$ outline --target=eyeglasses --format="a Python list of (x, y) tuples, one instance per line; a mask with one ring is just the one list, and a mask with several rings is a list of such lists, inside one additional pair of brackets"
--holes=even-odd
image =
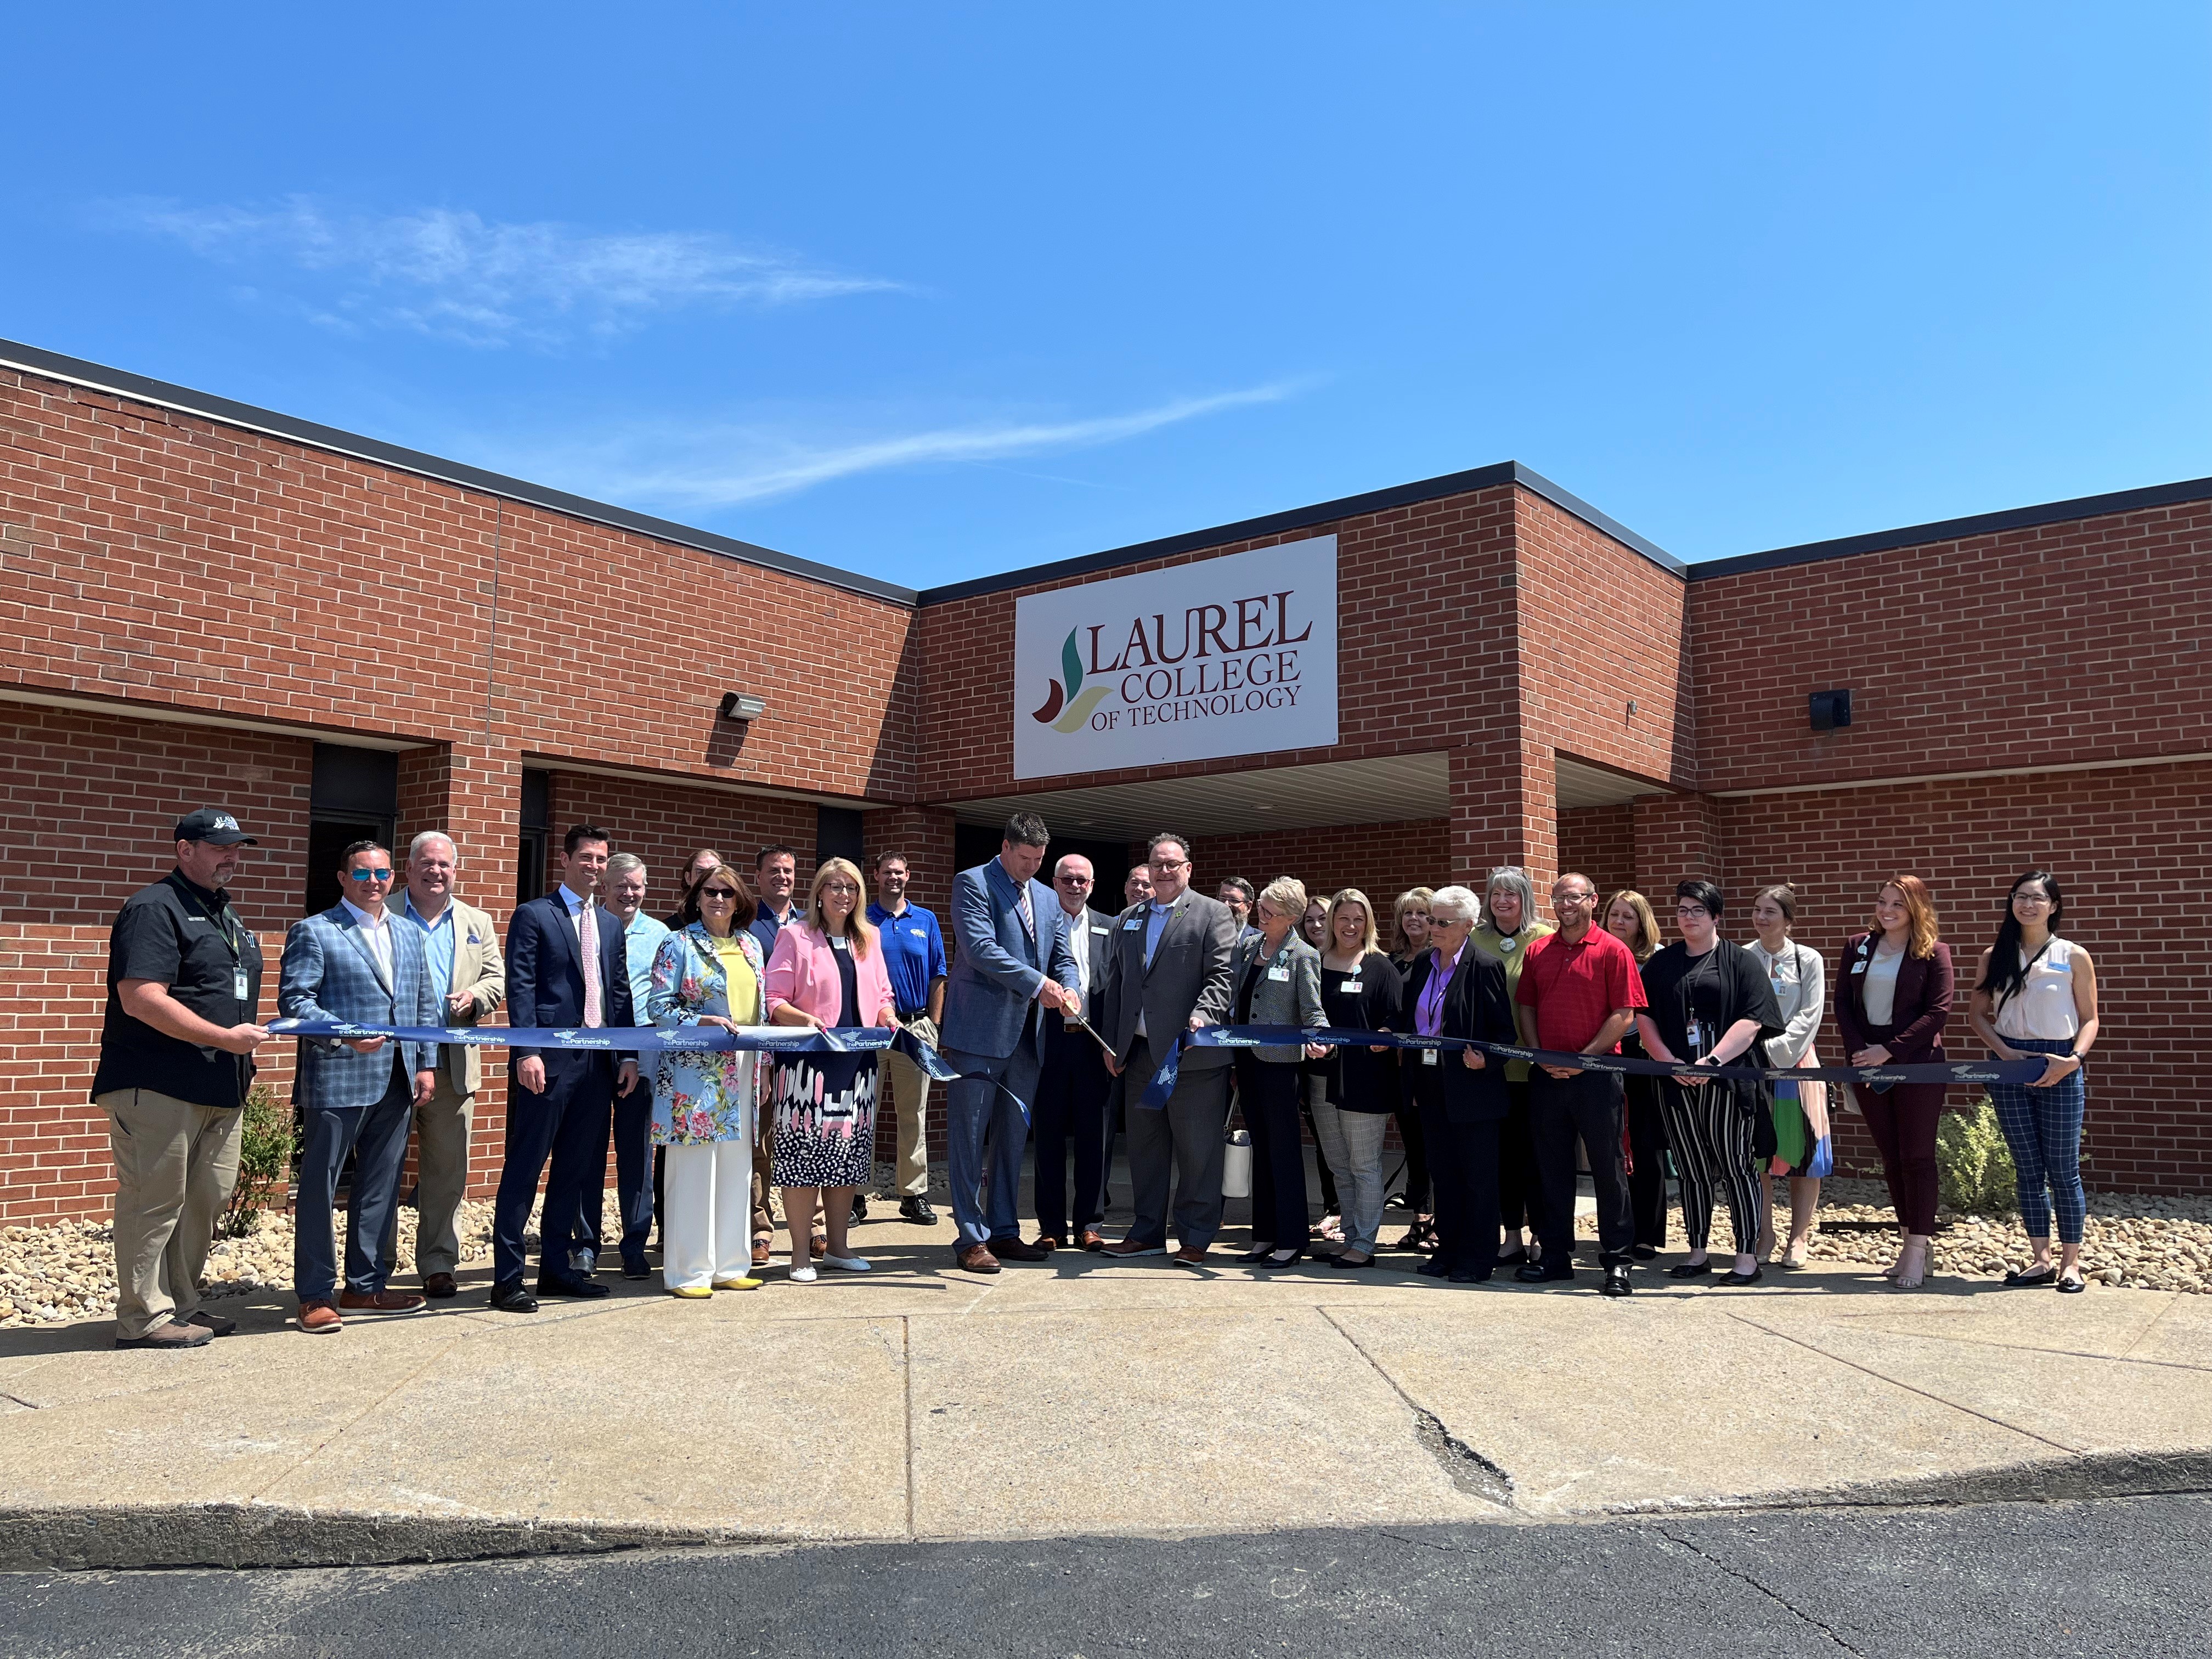
[(2012, 902), (2016, 903), (2027, 903), (2037, 905), (2048, 905), (2054, 902), (2046, 895), (2027, 892), (2016, 892), (2012, 896)]
[(1157, 870), (1170, 871), (1191, 868), (1189, 860), (1170, 860), (1155, 859), (1152, 862), (1152, 867)]
[(364, 868), (344, 872), (347, 878), (358, 883), (366, 883), (391, 880), (394, 872), (389, 868)]
[(1055, 878), (1056, 884), (1087, 887), (1093, 884), (1093, 878), (1073, 874), (1063, 874)]
[(823, 884), (822, 890), (825, 893), (836, 893), (848, 895), (857, 894), (858, 890), (852, 883), (843, 881), (833, 880)]
[(1675, 913), (1678, 918), (1698, 919), (1707, 917), (1710, 914), (1707, 908), (1702, 905), (1687, 904), (1677, 906)]
[(708, 898), (734, 902), (738, 896), (733, 890), (724, 887), (708, 887), (702, 890), (700, 896), (703, 899)]

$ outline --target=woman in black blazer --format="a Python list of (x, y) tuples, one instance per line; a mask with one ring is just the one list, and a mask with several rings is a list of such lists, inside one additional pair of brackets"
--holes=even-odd
[[(1927, 884), (1912, 875), (1899, 875), (1878, 890), (1873, 928), (1848, 940), (1839, 963), (1835, 1011), (1850, 1063), (1856, 1065), (1942, 1063), (1942, 1034), (1952, 1010), (1955, 978), (1948, 947), (1938, 939), (1936, 915)], [(1880, 1091), (1866, 1084), (1850, 1085), (1881, 1154), (1903, 1238), (1898, 1260), (1886, 1273), (1899, 1289), (1918, 1288), (1929, 1271), (1937, 1200), (1936, 1133), (1947, 1085), (1895, 1085)]]
[[(1503, 1066), (1470, 1049), (1450, 1052), (1425, 1049), (1407, 1053), (1409, 1089), (1420, 1110), (1436, 1206), (1437, 1251), (1418, 1271), (1460, 1284), (1487, 1281), (1496, 1265), (1500, 1235), (1498, 1205), (1499, 1127), (1509, 1111)], [(1470, 945), (1469, 936), (1480, 913), (1480, 900), (1465, 886), (1447, 886), (1431, 897), (1431, 950), (1416, 961), (1407, 980), (1404, 1005), (1416, 1032), (1516, 1045), (1519, 1040), (1502, 964)]]

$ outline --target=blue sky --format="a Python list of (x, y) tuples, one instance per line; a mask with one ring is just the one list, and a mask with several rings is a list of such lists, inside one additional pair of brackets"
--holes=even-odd
[(48, 8), (13, 16), (0, 334), (477, 463), (918, 586), (1091, 551), (1510, 458), (1524, 462), (1688, 560), (2211, 473), (2212, 12), (2193, 6), (1911, 6), (580, 7), (544, 4), (239, 14), (167, 7)]

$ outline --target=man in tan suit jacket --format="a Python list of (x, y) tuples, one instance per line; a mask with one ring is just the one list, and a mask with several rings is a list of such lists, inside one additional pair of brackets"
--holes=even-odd
[[(406, 891), (390, 908), (400, 925), (423, 930), (428, 964), (449, 1025), (471, 1025), (505, 1003), (505, 968), (495, 929), (489, 915), (453, 897), (459, 854), (452, 840), (438, 831), (416, 836), (409, 849)], [(454, 1220), (466, 1187), (475, 1098), (482, 1077), (479, 1050), (470, 1044), (441, 1045), (433, 1097), (417, 1108), (416, 1124), (418, 1153), (416, 1266), (426, 1297), (453, 1297), (460, 1249)]]

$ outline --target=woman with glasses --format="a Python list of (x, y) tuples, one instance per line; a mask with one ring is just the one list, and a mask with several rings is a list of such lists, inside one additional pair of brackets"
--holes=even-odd
[[(2080, 1265), (2086, 1205), (2078, 1165), (2087, 1093), (2081, 1058), (2095, 1042), (2100, 1027), (2094, 965), (2087, 952), (2059, 933), (2064, 908), (2060, 887), (2050, 872), (2031, 869), (2014, 881), (1996, 942), (1983, 956), (1970, 1004), (1969, 1025), (2001, 1060), (2045, 1056), (2044, 1074), (2031, 1084), (1990, 1085), (1999, 1121), (2015, 1163), (2019, 1208), (2034, 1258), (2029, 1267), (2008, 1273), (2005, 1283), (2018, 1287), (2049, 1285), (2071, 1294), (2086, 1289)], [(2062, 1263), (2053, 1268), (2051, 1219), (2056, 1208)]]
[(1755, 1250), (1764, 1208), (1762, 1182), (1754, 1166), (1753, 1139), (1759, 1102), (1756, 1079), (1725, 1076), (1725, 1067), (1757, 1066), (1759, 1039), (1780, 1034), (1784, 1024), (1767, 979), (1747, 951), (1717, 935), (1724, 902), (1719, 889), (1708, 880), (1690, 879), (1677, 885), (1675, 917), (1680, 940), (1654, 953), (1643, 967), (1647, 1006), (1637, 1017), (1644, 1051), (1656, 1061), (1723, 1068), (1723, 1075), (1684, 1073), (1660, 1081), (1668, 1139), (1681, 1183), (1685, 1227), (1691, 1248), (1687, 1260), (1668, 1269), (1669, 1276), (1686, 1279), (1711, 1273), (1708, 1247), (1717, 1187), (1727, 1192), (1735, 1249), (1735, 1267), (1717, 1282), (1731, 1287), (1754, 1284), (1764, 1275)]
[[(1431, 1186), (1419, 1112), (1409, 1091), (1412, 1075), (1407, 1067), (1417, 1063), (1408, 1051), (1395, 1051), (1397, 1078), (1395, 1115), (1404, 1153), (1405, 1184), (1399, 1201), (1415, 1218), (1395, 1246), (1398, 1250), (1426, 1252), (1435, 1247), (1434, 1224), (1429, 1202)], [(1430, 921), (1428, 906), (1433, 890), (1418, 886), (1401, 895), (1395, 906), (1390, 961), (1402, 986), (1415, 961), (1426, 954)]]
[[(1504, 1087), (1507, 1111), (1500, 1129), (1497, 1164), (1500, 1216), (1504, 1242), (1499, 1265), (1534, 1262), (1540, 1258), (1537, 1211), (1540, 1197), (1529, 1118), (1529, 1061), (1514, 1060), (1504, 1064)], [(1492, 870), (1485, 890), (1482, 915), (1469, 940), (1480, 953), (1499, 963), (1504, 972), (1509, 1005), (1516, 994), (1529, 942), (1556, 931), (1552, 925), (1537, 921), (1532, 883), (1524, 871), (1516, 866)], [(1509, 1044), (1517, 1042), (1517, 1036), (1500, 1039)]]
[[(1342, 1175), (1347, 1196), (1343, 1212), (1344, 1249), (1329, 1258), (1333, 1267), (1355, 1269), (1372, 1265), (1382, 1218), (1382, 1150), (1384, 1130), (1397, 1098), (1397, 1076), (1388, 1047), (1330, 1048), (1324, 1061), (1325, 1098), (1315, 1109), (1320, 1146)], [(1322, 1005), (1329, 1024), (1372, 1031), (1394, 1031), (1399, 1023), (1401, 986), (1396, 969), (1380, 951), (1371, 906), (1364, 892), (1347, 887), (1328, 901), (1329, 945), (1320, 958)]]
[[(823, 1199), (827, 1240), (824, 1264), (848, 1272), (867, 1272), (870, 1264), (848, 1249), (848, 1225), (853, 1194), (872, 1178), (879, 1053), (814, 1051), (781, 1057), (775, 1069), (775, 1138), (772, 1158), (773, 1182), (783, 1190), (782, 1206), (791, 1239), (790, 1279), (805, 1283), (817, 1278), (808, 1247), (792, 1218), (812, 1216), (818, 1193)], [(805, 918), (778, 931), (764, 981), (770, 1023), (818, 1029), (897, 1025), (895, 1000), (875, 930), (865, 919), (865, 886), (857, 866), (842, 858), (825, 860), (813, 879)]]
[[(1252, 1247), (1241, 1260), (1270, 1268), (1287, 1267), (1303, 1257), (1310, 1240), (1299, 1101), (1302, 1061), (1322, 1059), (1328, 1051), (1317, 1044), (1240, 1049), (1235, 1053), (1239, 1103), (1253, 1141)], [(1261, 890), (1254, 916), (1258, 931), (1238, 941), (1231, 956), (1232, 1024), (1315, 1027), (1328, 1024), (1319, 994), (1319, 955), (1297, 930), (1309, 905), (1303, 884), (1290, 878), (1279, 878)]]
[[(1753, 902), (1752, 919), (1758, 937), (1746, 947), (1767, 978), (1786, 1029), (1765, 1044), (1766, 1063), (1774, 1067), (1817, 1066), (1814, 1045), (1824, 1007), (1825, 966), (1820, 955), (1790, 938), (1796, 898), (1795, 887), (1786, 883), (1764, 888)], [(1805, 1265), (1817, 1213), (1820, 1180), (1802, 1173), (1830, 1129), (1825, 1085), (1816, 1080), (1774, 1082), (1768, 1085), (1775, 1140), (1773, 1156), (1787, 1170), (1792, 1223), (1781, 1265), (1794, 1268)], [(1762, 1170), (1761, 1232), (1758, 1252), (1762, 1261), (1771, 1257), (1775, 1244), (1769, 1171)]]
[[(662, 1227), (664, 1286), (676, 1297), (706, 1298), (717, 1290), (750, 1291), (763, 1282), (751, 1274), (751, 1182), (756, 1131), (756, 1054), (745, 1052), (668, 1052), (659, 1055), (652, 1126), (652, 1140), (665, 1152)], [(646, 1011), (657, 1027), (713, 1027), (732, 1032), (766, 1022), (762, 983), (764, 969), (758, 942), (748, 931), (757, 904), (735, 870), (718, 863), (705, 866), (688, 884), (674, 931), (660, 942), (652, 964)]]
[[(1944, 1060), (1942, 1037), (1955, 994), (1954, 969), (1948, 947), (1938, 939), (1936, 913), (1927, 885), (1917, 877), (1900, 874), (1881, 886), (1875, 897), (1873, 927), (1848, 939), (1839, 969), (1836, 1016), (1850, 1066), (1939, 1064)], [(1947, 1087), (1945, 1084), (1850, 1085), (1881, 1156), (1902, 1235), (1899, 1257), (1885, 1274), (1901, 1290), (1921, 1286), (1929, 1269), (1937, 1201), (1936, 1133)]]
[[(1502, 1066), (1474, 1050), (1406, 1050), (1410, 1090), (1422, 1114), (1436, 1207), (1437, 1250), (1418, 1271), (1462, 1285), (1489, 1280), (1498, 1260), (1499, 1128), (1509, 1110)], [(1454, 884), (1435, 890), (1431, 899), (1430, 949), (1413, 964), (1402, 1001), (1418, 1034), (1518, 1045), (1519, 1038), (1503, 963), (1471, 943), (1481, 903), (1469, 889)]]
[[(1668, 1210), (1665, 1161), (1668, 1149), (1663, 1119), (1655, 1078), (1632, 1073), (1624, 1077), (1624, 1114), (1629, 1154), (1629, 1182), (1634, 1241), (1631, 1254), (1638, 1261), (1652, 1261), (1666, 1243)], [(1608, 899), (1604, 917), (1605, 928), (1628, 946), (1640, 969), (1661, 945), (1657, 921), (1646, 896), (1633, 890), (1620, 890)], [(1633, 1026), (1620, 1044), (1624, 1057), (1648, 1058)]]

